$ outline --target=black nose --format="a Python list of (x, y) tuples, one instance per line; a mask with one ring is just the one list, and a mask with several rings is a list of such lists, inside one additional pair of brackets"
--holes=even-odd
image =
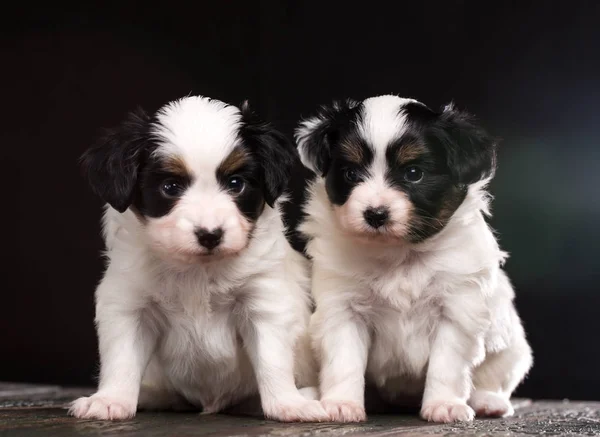
[(388, 220), (389, 216), (389, 212), (388, 208), (384, 207), (380, 207), (376, 208), (369, 208), (365, 210), (363, 215), (365, 220), (370, 226), (374, 228), (378, 228), (384, 225)]
[(195, 231), (195, 233), (198, 241), (200, 245), (210, 250), (214, 249), (216, 247), (220, 244), (223, 235), (223, 231), (220, 227), (210, 231), (204, 228), (200, 228)]

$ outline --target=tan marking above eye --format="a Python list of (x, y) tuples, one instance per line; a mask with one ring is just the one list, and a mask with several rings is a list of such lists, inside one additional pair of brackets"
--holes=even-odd
[(232, 175), (241, 168), (248, 162), (249, 158), (248, 152), (243, 149), (238, 147), (233, 150), (221, 163), (218, 168), (218, 172), (227, 175)]
[(190, 177), (191, 173), (184, 160), (180, 157), (167, 157), (162, 164), (162, 168), (166, 171), (175, 175), (183, 177)]
[(399, 150), (397, 159), (399, 164), (406, 164), (411, 162), (426, 154), (427, 150), (424, 146), (417, 144), (410, 143), (402, 146)]
[(358, 144), (347, 142), (341, 142), (341, 148), (342, 152), (347, 159), (352, 162), (358, 164), (362, 163), (364, 156), (363, 152), (362, 147)]

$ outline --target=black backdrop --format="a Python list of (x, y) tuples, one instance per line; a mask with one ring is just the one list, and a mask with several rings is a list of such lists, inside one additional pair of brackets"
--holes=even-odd
[(76, 161), (101, 127), (110, 126), (138, 104), (152, 111), (167, 101), (192, 92), (236, 103), (248, 98), (257, 110), (290, 134), (298, 118), (334, 98), (361, 98), (389, 92), (417, 98), (436, 108), (453, 99), (459, 107), (475, 112), (493, 134), (503, 137), (497, 176), (491, 187), (495, 196), (493, 225), (498, 231), (502, 246), (512, 254), (507, 266), (518, 291), (518, 304), (536, 354), (536, 366), (518, 394), (543, 398), (600, 399), (598, 229), (600, 218), (600, 118), (600, 3), (595, 1), (541, 2), (483, 2), (477, 1), (395, 2), (393, 7), (373, 2), (342, 3), (318, 2), (196, 2), (194, 10), (163, 2), (159, 9), (146, 2), (130, 2), (118, 8), (96, 7), (89, 1), (62, 7), (53, 2), (45, 7), (26, 6), (3, 12), (2, 87), (0, 143), (2, 189), (2, 282), (0, 298), (0, 380), (77, 384), (92, 384), (97, 368), (95, 335), (93, 325), (93, 290), (101, 274), (99, 223), (101, 204), (82, 182)]

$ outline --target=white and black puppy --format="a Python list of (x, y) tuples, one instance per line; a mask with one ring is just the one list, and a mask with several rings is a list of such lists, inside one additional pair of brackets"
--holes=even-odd
[(417, 101), (388, 95), (363, 100), (338, 102), (322, 108), (317, 115), (302, 122), (295, 134), (303, 163), (317, 174), (307, 185), (301, 217), (295, 237), (299, 248), (303, 238), (313, 264), (312, 287), (317, 309), (311, 320), (311, 336), (320, 364), (321, 402), (334, 421), (361, 421), (365, 419), (364, 397), (365, 385), (373, 385), (386, 401), (399, 403), (416, 398), (424, 419), (437, 422), (468, 421), (477, 415), (504, 416), (513, 413), (509, 397), (532, 365), (532, 355), (513, 302), (513, 289), (501, 267), (506, 257), (483, 217), (489, 214), (486, 184), (495, 172), (496, 142), (466, 114), (449, 106), (437, 113)]
[(287, 242), (276, 200), (283, 193), (292, 165), (299, 160), (294, 145), (268, 124), (256, 118), (245, 104), (240, 108), (204, 97), (188, 97), (167, 104), (151, 117), (140, 111), (133, 113), (119, 126), (109, 132), (83, 156), (83, 166), (93, 190), (107, 203), (103, 226), (109, 264), (96, 293), (96, 320), (101, 364), (99, 386), (96, 394), (74, 401), (69, 413), (80, 418), (121, 419), (132, 417), (138, 408), (174, 408), (186, 403), (210, 413), (218, 412), (259, 393), (265, 417), (283, 421), (320, 421), (328, 418), (319, 401), (305, 398), (297, 388), (317, 385), (307, 334), (311, 306), (307, 263)]

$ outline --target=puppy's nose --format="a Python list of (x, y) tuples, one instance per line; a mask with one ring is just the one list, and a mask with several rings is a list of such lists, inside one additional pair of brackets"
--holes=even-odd
[(221, 228), (217, 228), (210, 231), (205, 228), (200, 228), (195, 231), (198, 243), (202, 246), (210, 250), (214, 249), (216, 247), (220, 244), (223, 235), (223, 231)]
[(378, 228), (384, 225), (388, 221), (389, 215), (389, 209), (385, 207), (381, 207), (373, 208), (370, 207), (365, 210), (363, 214), (365, 220), (367, 224), (374, 228)]

